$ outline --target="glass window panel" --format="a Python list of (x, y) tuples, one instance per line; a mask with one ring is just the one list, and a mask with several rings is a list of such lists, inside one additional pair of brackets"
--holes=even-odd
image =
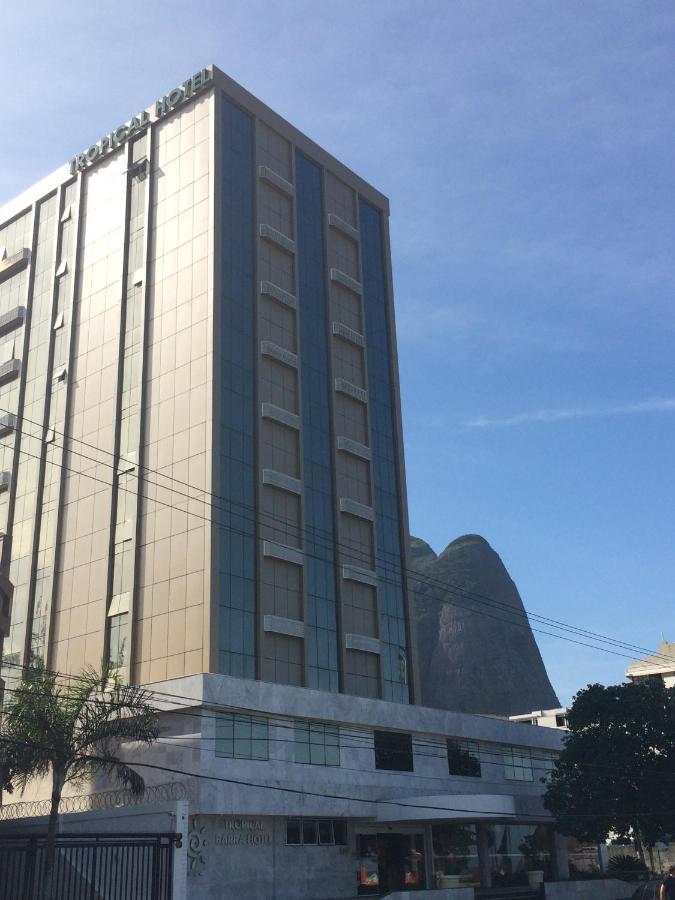
[(288, 819), (286, 829), (286, 844), (297, 845), (302, 844), (301, 823), (299, 819)]
[(215, 755), (220, 757), (255, 760), (268, 760), (269, 754), (268, 721), (262, 718), (230, 713), (217, 715), (216, 726)]
[(308, 845), (313, 845), (317, 843), (317, 824), (315, 820), (303, 820), (302, 824), (303, 840), (303, 844)]
[(396, 771), (414, 771), (413, 759), (412, 736), (404, 733), (384, 731), (374, 731), (375, 763), (377, 769)]
[(335, 726), (318, 723), (295, 723), (295, 762), (315, 765), (340, 766), (339, 729)]
[(319, 844), (327, 845), (334, 843), (333, 838), (332, 822), (329, 820), (318, 820), (318, 834)]
[(336, 845), (348, 845), (347, 823), (342, 820), (333, 820), (333, 827), (334, 841)]
[(448, 768), (450, 775), (473, 777), (481, 777), (481, 766), (478, 742), (462, 741), (447, 739), (447, 746)]

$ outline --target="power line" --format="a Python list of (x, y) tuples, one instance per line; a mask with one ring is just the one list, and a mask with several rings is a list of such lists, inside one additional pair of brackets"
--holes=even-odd
[[(380, 804), (444, 812), (456, 812), (468, 815), (494, 815), (501, 818), (513, 816), (501, 810), (469, 809), (461, 807), (440, 806), (415, 802), (407, 804), (405, 797), (399, 800), (385, 799), (366, 799), (349, 795), (313, 791), (303, 788), (296, 788), (225, 777), (201, 772), (195, 772), (162, 765), (134, 760), (131, 765), (188, 777), (253, 788), (276, 791), (305, 797), (310, 796), (324, 799), (354, 802), (364, 804)], [(78, 758), (84, 761), (97, 762), (105, 765), (124, 761), (111, 757), (104, 757), (91, 754), (82, 754)], [(595, 818), (603, 813), (564, 814), (555, 818)], [(630, 814), (642, 817), (661, 815), (665, 812), (675, 813), (675, 809), (666, 811), (635, 812), (631, 809)], [(9, 743), (40, 747), (36, 742), (9, 740)], [(0, 742), (8, 742), (6, 738), (0, 738)], [(541, 814), (533, 818), (542, 818)], [(612, 798), (607, 798), (610, 803)]]
[[(675, 656), (654, 654), (646, 648), (619, 640), (605, 634), (588, 630), (565, 622), (528, 611), (523, 606), (522, 611), (516, 607), (477, 592), (468, 591), (461, 586), (436, 578), (432, 578), (428, 574), (406, 566), (405, 574), (416, 577), (424, 583), (437, 586), (445, 591), (449, 590), (476, 601), (484, 601), (511, 615), (527, 616), (547, 625), (569, 631), (573, 633), (636, 652), (660, 656), (665, 660), (675, 662)], [(273, 525), (280, 521), (296, 526), (290, 517), (273, 516), (252, 506), (222, 496), (160, 472), (156, 469), (134, 462), (133, 466), (174, 483), (178, 483), (183, 487), (192, 488), (202, 496), (196, 497), (172, 487), (165, 486), (146, 478), (143, 483), (183, 496), (189, 501), (200, 503), (229, 515), (235, 515), (248, 520), (254, 525), (257, 521), (268, 519)], [(325, 534), (324, 546), (338, 549), (342, 547), (360, 556), (362, 562), (367, 563), (371, 560), (363, 553), (359, 553), (360, 545), (347, 541), (341, 545), (332, 540), (332, 532), (319, 528), (305, 527), (298, 530), (317, 542), (316, 534)], [(104, 463), (61, 443), (61, 450), (85, 459), (97, 465), (103, 465), (112, 470), (114, 477), (118, 474), (114, 464)], [(80, 439), (66, 436), (63, 432), (54, 431), (70, 442), (74, 442), (115, 459), (115, 454)], [(247, 511), (247, 514), (230, 512), (203, 497), (213, 497), (231, 506), (237, 506)], [(192, 515), (218, 527), (225, 527), (237, 534), (248, 536), (248, 534), (208, 518), (186, 512), (186, 516)], [(122, 487), (123, 491), (143, 499), (176, 509), (173, 504), (164, 502)], [(394, 563), (383, 563), (394, 570), (399, 576), (403, 576), (398, 555), (385, 552), (385, 556), (390, 555)], [(45, 427), (34, 421), (24, 417), (23, 421), (27, 421), (43, 431)], [(69, 470), (86, 478), (94, 477), (74, 470)], [(112, 487), (112, 483), (94, 478), (108, 487)], [(28, 434), (31, 439), (40, 440), (39, 436)], [(325, 563), (331, 560), (314, 556)], [(55, 462), (51, 465), (64, 465)], [(376, 551), (375, 556), (376, 563), (378, 558)]]
[[(503, 618), (473, 607), (467, 607), (454, 601), (434, 597), (433, 600), (444, 605), (450, 605), (487, 616), (503, 623), (523, 628), (560, 639), (581, 646), (633, 660), (633, 656), (583, 641), (576, 640), (569, 637), (539, 628), (530, 625), (527, 612), (490, 598), (483, 599), (478, 595), (458, 589), (449, 592), (474, 601), (490, 605), (500, 611), (512, 616), (517, 616), (525, 621), (521, 622)], [(191, 512), (179, 510), (189, 516), (219, 527), (227, 527), (229, 532), (249, 537), (249, 534), (233, 527), (223, 525), (210, 518)], [(63, 461), (59, 463), (50, 463), (58, 466), (71, 473), (103, 484), (108, 488), (112, 488), (112, 484), (97, 477), (68, 467)], [(129, 493), (142, 499), (173, 509), (178, 509), (173, 504), (132, 490), (123, 488)], [(447, 591), (449, 585), (443, 581), (431, 579), (423, 574), (408, 570), (408, 575), (419, 574), (422, 584), (425, 580), (430, 584)], [(584, 634), (584, 630), (566, 624), (558, 625), (553, 623), (550, 627), (563, 628), (569, 632)], [(316, 559), (322, 562), (329, 562), (332, 566), (334, 561), (315, 555), (305, 549), (301, 551), (305, 557)], [(400, 583), (387, 578), (378, 573), (378, 583), (390, 584), (396, 587), (400, 587)], [(609, 637), (601, 637), (597, 639), (617, 646), (630, 646)], [(76, 451), (70, 451), (98, 465), (103, 465), (114, 470), (112, 465), (98, 462)], [(42, 459), (39, 455), (31, 453), (23, 448), (20, 452), (37, 459)], [(546, 621), (544, 617), (540, 617), (536, 614), (530, 614), (537, 621)], [(184, 495), (195, 502), (203, 502), (194, 498)], [(152, 482), (146, 482), (157, 487), (163, 487)], [(675, 661), (675, 657), (663, 657)], [(634, 650), (640, 650), (645, 648), (634, 648)], [(348, 552), (354, 552), (350, 547)]]
[[(492, 604), (511, 615), (527, 616), (546, 625), (568, 631), (638, 653), (651, 653), (647, 648), (621, 641), (600, 632), (595, 632), (537, 613), (530, 612), (523, 607), (522, 611), (516, 607), (474, 591), (468, 591), (459, 585), (439, 579), (432, 578), (426, 573), (406, 567), (406, 575), (415, 576), (424, 583), (437, 586), (445, 591), (458, 592), (465, 597)], [(201, 496), (196, 497), (172, 487), (163, 485), (146, 478), (145, 483), (164, 490), (170, 491), (186, 498), (188, 502), (196, 502), (230, 515), (236, 515), (249, 520), (253, 525), (258, 521), (268, 519), (273, 525), (280, 521), (296, 526), (295, 522), (288, 517), (272, 516), (247, 504), (227, 498), (173, 477), (148, 466), (133, 462), (134, 467), (151, 473), (163, 479), (197, 491)], [(340, 545), (333, 541), (332, 534), (325, 529), (305, 527), (298, 531), (311, 536), (312, 541), (317, 542), (316, 534), (325, 534), (324, 546), (340, 549)], [(63, 432), (54, 431), (70, 443), (76, 443), (115, 459), (114, 453), (77, 438), (69, 437)], [(117, 473), (114, 465), (96, 460), (61, 443), (61, 449), (65, 452), (81, 457), (97, 465), (103, 465)], [(370, 559), (361, 550), (360, 545), (348, 541), (341, 546), (361, 557), (362, 562), (369, 563)], [(231, 506), (241, 506), (247, 513), (235, 513), (229, 512), (204, 497), (212, 497)], [(186, 515), (194, 515), (219, 528), (227, 527), (230, 531), (247, 536), (247, 534), (210, 518), (200, 517), (186, 511)], [(394, 570), (399, 576), (403, 576), (398, 555), (385, 552), (385, 556), (390, 555), (394, 563), (383, 563)], [(124, 491), (143, 499), (173, 508), (178, 508), (170, 504), (139, 494), (132, 490), (122, 487)], [(45, 427), (28, 418), (23, 419), (43, 431)], [(675, 657), (663, 656), (662, 658), (675, 662)], [(27, 435), (34, 440), (41, 440), (37, 435)], [(102, 482), (108, 487), (112, 487), (112, 483)], [(86, 478), (93, 477), (76, 471)], [(315, 557), (324, 561), (330, 561), (320, 557)], [(541, 632), (555, 637), (549, 632)], [(376, 562), (378, 557), (376, 552), (375, 556)]]
[[(531, 747), (495, 740), (486, 742), (480, 739), (444, 735), (436, 740), (428, 740), (415, 735), (413, 739), (415, 756), (425, 756), (446, 759), (446, 753), (427, 753), (419, 748), (426, 747), (437, 750), (442, 747), (442, 740), (450, 739), (460, 743), (464, 742), (479, 744), (478, 757), (481, 763), (500, 767), (509, 764), (505, 758), (505, 751), (525, 750), (531, 762), (539, 761), (544, 764), (540, 766), (531, 765), (531, 769), (550, 773), (554, 755), (536, 756)], [(339, 729), (340, 739), (345, 736), (356, 741), (363, 740), (365, 743), (339, 744), (350, 749), (373, 749), (373, 731), (378, 729), (374, 727), (370, 729), (351, 724), (348, 729), (338, 723), (330, 723)], [(219, 715), (205, 715), (201, 706), (197, 712), (191, 712), (183, 708), (177, 709), (161, 710), (172, 715), (183, 715), (201, 722), (205, 720), (219, 721)], [(182, 700), (194, 703), (196, 698), (144, 689), (145, 693), (152, 694), (156, 702), (163, 703), (171, 702), (178, 703)], [(296, 724), (285, 724), (279, 721), (279, 717), (269, 716), (254, 710), (249, 710), (244, 715), (265, 718), (270, 727), (295, 731)], [(622, 773), (622, 769), (590, 763), (578, 763), (590, 769), (615, 773)], [(228, 714), (242, 715), (241, 711), (218, 704), (211, 703), (205, 708), (214, 707)], [(185, 735), (186, 739), (203, 741), (212, 740), (199, 735)], [(268, 738), (267, 740), (297, 744), (296, 739)], [(68, 680), (77, 680), (79, 676), (53, 674)], [(503, 784), (504, 782), (489, 782), (481, 777), (481, 784)], [(669, 777), (667, 773), (657, 775), (660, 780)], [(428, 777), (412, 772), (407, 774), (416, 777)], [(184, 749), (200, 749), (181, 745), (174, 745)], [(487, 748), (491, 745), (499, 748), (493, 751)], [(313, 720), (298, 720), (305, 724)], [(169, 735), (176, 740), (181, 735)], [(542, 753), (543, 748), (539, 747), (534, 750)], [(491, 755), (497, 762), (488, 761)], [(558, 754), (557, 750), (552, 749), (551, 754)], [(102, 702), (97, 699), (90, 702)], [(166, 738), (159, 739), (166, 743)], [(9, 692), (17, 690), (9, 688)], [(384, 728), (380, 730), (395, 730)]]

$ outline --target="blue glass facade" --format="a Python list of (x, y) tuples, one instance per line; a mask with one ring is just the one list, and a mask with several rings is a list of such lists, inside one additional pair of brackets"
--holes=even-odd
[(337, 635), (330, 398), (331, 392), (329, 362), (327, 307), (324, 274), (322, 179), (320, 169), (301, 154), (296, 153), (296, 199), (302, 393), (305, 556), (305, 587), (306, 685), (312, 688), (331, 691), (338, 691)]
[(366, 335), (373, 488), (377, 540), (376, 559), (378, 586), (383, 694), (384, 699), (399, 702), (410, 702), (407, 672), (407, 650), (403, 572), (403, 548), (401, 538), (400, 503), (397, 467), (397, 440), (394, 411), (394, 390), (387, 310), (387, 297), (381, 217), (380, 211), (361, 199), (359, 205), (362, 256), (363, 294)]
[(222, 97), (221, 172), (221, 284), (219, 317), (220, 325), (215, 357), (220, 367), (218, 374), (220, 397), (216, 491), (220, 498), (214, 518), (217, 522), (216, 530), (217, 582), (219, 609), (218, 668), (222, 674), (252, 678), (256, 675), (255, 622), (256, 618), (255, 549), (256, 537), (254, 519), (256, 484), (255, 439), (255, 342), (253, 125), (251, 117)]

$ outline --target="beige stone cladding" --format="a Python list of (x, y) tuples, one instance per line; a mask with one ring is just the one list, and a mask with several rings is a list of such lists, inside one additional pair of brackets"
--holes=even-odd
[(203, 637), (208, 626), (208, 601), (210, 589), (211, 452), (212, 444), (211, 401), (213, 390), (213, 310), (212, 95), (205, 95), (184, 108), (155, 129), (156, 151), (151, 176), (155, 203), (150, 248), (149, 272), (150, 288), (146, 386), (147, 396), (144, 456), (148, 469), (141, 523), (139, 590), (133, 626), (136, 633), (134, 681), (145, 682), (208, 671), (208, 640)]
[(124, 176), (127, 161), (124, 152), (118, 152), (89, 172), (83, 182), (81, 237), (78, 270), (79, 289), (74, 310), (74, 360), (68, 377), (71, 395), (69, 417), (66, 423), (69, 447), (62, 498), (62, 519), (57, 557), (58, 563), (55, 602), (54, 635), (49, 664), (58, 671), (77, 672), (85, 665), (99, 666), (104, 647), (113, 473), (120, 322), (120, 299), (123, 269), (126, 180)]

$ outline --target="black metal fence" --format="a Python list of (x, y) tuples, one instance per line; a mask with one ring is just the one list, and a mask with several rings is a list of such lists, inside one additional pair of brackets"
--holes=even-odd
[(75, 834), (58, 834), (51, 876), (46, 872), (47, 854), (46, 836), (42, 835), (0, 835), (0, 900), (132, 900), (172, 900), (173, 853), (176, 837), (174, 833), (154, 834)]

